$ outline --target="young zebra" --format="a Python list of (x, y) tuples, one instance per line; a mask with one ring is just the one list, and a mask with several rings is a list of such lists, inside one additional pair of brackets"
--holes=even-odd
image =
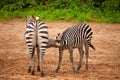
[(44, 76), (43, 67), (43, 56), (45, 53), (46, 48), (48, 41), (48, 36), (47, 25), (45, 23), (41, 22), (39, 22), (39, 17), (37, 16), (38, 17), (34, 17), (32, 14), (29, 19), (26, 15), (27, 26), (26, 29), (24, 36), (25, 36), (25, 40), (27, 44), (29, 50), (30, 56), (30, 61), (31, 59), (29, 67), (28, 72), (31, 72), (32, 76), (34, 74), (34, 70), (35, 58), (35, 48), (37, 48), (38, 59), (38, 63), (37, 70), (40, 71), (41, 71), (41, 76)]
[(60, 68), (61, 60), (62, 60), (63, 50), (68, 49), (70, 54), (70, 58), (72, 65), (73, 73), (76, 73), (76, 71), (74, 67), (73, 54), (73, 48), (78, 48), (80, 56), (80, 59), (78, 64), (77, 71), (79, 71), (79, 69), (80, 69), (83, 57), (84, 56), (83, 45), (85, 45), (86, 61), (86, 70), (88, 70), (88, 58), (89, 54), (88, 50), (89, 52), (89, 47), (93, 48), (95, 50), (94, 46), (91, 44), (91, 40), (93, 32), (92, 31), (90, 27), (88, 27), (90, 26), (84, 23), (80, 23), (76, 24), (71, 27), (67, 29), (62, 33), (61, 33), (56, 36), (56, 43), (57, 41), (60, 45), (59, 50), (59, 60), (58, 65), (56, 71), (57, 73)]

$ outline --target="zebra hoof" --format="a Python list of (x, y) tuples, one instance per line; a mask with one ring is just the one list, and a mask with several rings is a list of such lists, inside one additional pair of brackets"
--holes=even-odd
[(32, 70), (28, 70), (28, 73), (32, 72), (30, 71)]
[(77, 72), (78, 71), (81, 69), (77, 68)]
[(44, 77), (44, 73), (42, 71), (41, 73), (41, 77)]
[(56, 69), (55, 72), (58, 73), (58, 70), (60, 69)]
[(32, 70), (31, 75), (34, 75), (36, 73), (33, 71)]
[(79, 66), (77, 69), (77, 72), (81, 71), (80, 70)]
[(73, 74), (76, 74), (77, 70), (76, 72), (75, 68), (73, 68)]
[(29, 67), (28, 72), (29, 74), (31, 71), (31, 67)]
[(89, 69), (86, 69), (86, 71), (89, 71)]
[(60, 68), (61, 67), (57, 67), (55, 71), (57, 74), (58, 72)]
[(76, 73), (79, 73), (79, 70), (77, 70)]
[(40, 72), (40, 68), (41, 67), (37, 66), (37, 71)]
[(87, 72), (89, 70), (87, 66), (86, 69)]

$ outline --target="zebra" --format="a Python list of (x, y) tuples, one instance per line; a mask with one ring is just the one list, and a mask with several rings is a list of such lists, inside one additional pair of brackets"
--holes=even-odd
[(28, 16), (26, 16), (26, 21), (27, 21), (25, 34), (24, 35), (25, 41), (27, 44), (30, 55), (30, 64), (28, 70), (28, 72), (32, 74), (33, 75), (34, 75), (34, 71), (35, 65), (34, 67), (35, 63), (35, 50), (37, 47), (37, 52), (38, 62), (37, 71), (41, 71), (41, 77), (45, 76), (44, 75), (43, 66), (43, 57), (45, 53), (46, 48), (48, 41), (48, 28), (46, 24), (42, 22), (39, 21), (39, 16), (36, 17), (32, 15), (28, 18)]
[[(80, 70), (82, 61), (84, 54), (83, 45), (85, 45), (86, 62), (86, 70), (88, 70), (88, 58), (89, 54), (88, 50), (89, 52), (89, 47), (90, 47), (95, 50), (95, 48), (91, 43), (92, 34), (93, 34), (91, 27), (88, 27), (90, 26), (84, 23), (79, 23), (72, 26), (73, 27), (68, 28), (64, 31), (62, 32), (64, 33), (59, 33), (56, 37), (56, 42), (57, 42), (61, 45), (57, 48), (59, 48), (59, 60), (58, 65), (55, 71), (57, 73), (59, 71), (62, 58), (63, 52), (63, 50), (68, 49), (68, 50), (70, 54), (70, 60), (72, 64), (73, 74), (74, 72), (74, 74)], [(77, 71), (74, 66), (73, 55), (73, 50), (74, 48), (78, 48), (80, 56), (80, 59), (78, 64)]]

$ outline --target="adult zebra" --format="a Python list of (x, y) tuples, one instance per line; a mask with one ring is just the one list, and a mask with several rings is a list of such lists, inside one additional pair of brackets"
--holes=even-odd
[(56, 37), (56, 43), (57, 41), (60, 45), (59, 50), (59, 60), (58, 65), (56, 71), (57, 73), (60, 68), (60, 66), (62, 58), (63, 51), (64, 49), (68, 49), (69, 50), (71, 63), (72, 63), (73, 73), (77, 72), (76, 71), (74, 67), (73, 54), (73, 48), (78, 48), (80, 56), (80, 58), (77, 69), (78, 72), (81, 66), (82, 61), (84, 54), (83, 45), (85, 45), (86, 61), (86, 70), (88, 70), (88, 58), (89, 54), (88, 50), (89, 52), (89, 47), (93, 48), (95, 50), (94, 46), (91, 44), (91, 40), (92, 36), (93, 33), (91, 28), (89, 27), (90, 26), (84, 23), (80, 23), (76, 24), (71, 27), (67, 29), (62, 33), (58, 34)]
[(26, 15), (27, 26), (26, 29), (24, 36), (25, 36), (25, 40), (27, 44), (29, 50), (30, 56), (30, 61), (31, 59), (29, 67), (28, 72), (31, 72), (32, 76), (34, 74), (34, 70), (35, 56), (35, 48), (37, 48), (38, 59), (38, 63), (37, 70), (40, 71), (41, 71), (41, 76), (44, 76), (43, 67), (43, 56), (45, 52), (48, 41), (48, 36), (47, 25), (45, 23), (41, 22), (39, 22), (39, 17), (37, 16), (38, 17), (34, 17), (32, 14), (29, 19)]

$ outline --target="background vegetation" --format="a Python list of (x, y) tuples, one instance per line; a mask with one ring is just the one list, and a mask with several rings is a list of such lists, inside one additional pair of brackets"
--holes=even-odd
[(6, 19), (17, 18), (23, 18), (25, 14), (29, 15), (32, 14), (36, 15), (40, 15), (42, 20), (48, 21), (61, 20), (67, 21), (82, 22), (86, 22), (90, 21), (101, 22), (118, 23), (120, 23), (120, 0), (0, 0), (1, 4), (0, 5), (0, 20)]

